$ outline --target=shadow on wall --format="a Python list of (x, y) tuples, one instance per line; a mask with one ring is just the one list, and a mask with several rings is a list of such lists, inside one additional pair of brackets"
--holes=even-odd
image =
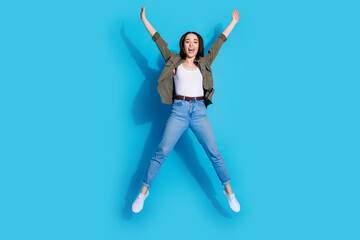
[[(120, 34), (132, 57), (135, 61), (145, 77), (145, 78), (134, 100), (131, 113), (136, 125), (151, 123), (151, 129), (146, 141), (145, 146), (139, 159), (137, 165), (137, 169), (133, 174), (128, 183), (124, 204), (119, 212), (124, 220), (130, 220), (133, 215), (131, 208), (133, 202), (141, 190), (143, 179), (151, 158), (160, 142), (166, 123), (171, 111), (171, 105), (162, 104), (157, 89), (157, 80), (164, 66), (164, 61), (160, 53), (158, 55), (158, 66), (159, 70), (151, 69), (148, 65), (148, 61), (136, 47), (132, 43), (126, 34), (124, 24), (122, 24)], [(216, 198), (216, 193), (208, 175), (200, 165), (199, 161), (189, 135), (189, 131), (187, 129), (174, 147), (175, 152), (180, 156), (184, 163), (215, 208), (221, 215), (227, 218), (232, 216), (226, 211)], [(215, 28), (215, 34), (212, 43), (218, 37), (218, 33), (222, 26), (218, 24)], [(122, 196), (123, 192), (118, 194)]]

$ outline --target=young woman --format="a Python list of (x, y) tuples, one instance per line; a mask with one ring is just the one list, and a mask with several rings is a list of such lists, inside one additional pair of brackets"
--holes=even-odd
[(165, 128), (162, 139), (155, 153), (150, 162), (143, 180), (143, 185), (141, 191), (132, 205), (132, 211), (136, 213), (141, 212), (145, 200), (149, 194), (149, 189), (153, 181), (165, 160), (185, 130), (189, 127), (194, 133), (206, 152), (221, 182), (225, 188), (223, 192), (227, 199), (231, 209), (236, 212), (240, 212), (240, 206), (230, 185), (230, 178), (224, 161), (218, 149), (213, 132), (207, 114), (207, 106), (212, 103), (212, 96), (214, 92), (211, 65), (223, 44), (239, 20), (240, 16), (238, 10), (234, 10), (232, 14), (232, 20), (230, 24), (213, 44), (207, 55), (204, 57), (203, 39), (197, 32), (188, 32), (183, 35), (180, 40), (180, 54), (172, 52), (167, 48), (167, 44), (151, 25), (145, 16), (145, 8), (141, 7), (141, 20), (157, 45), (166, 62), (166, 64), (158, 80), (158, 90), (162, 102), (166, 104), (172, 104), (172, 111)]

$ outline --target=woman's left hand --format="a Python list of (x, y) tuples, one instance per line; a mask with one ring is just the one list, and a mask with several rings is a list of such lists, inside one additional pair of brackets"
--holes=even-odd
[(238, 10), (234, 10), (232, 14), (232, 21), (236, 23), (238, 23), (239, 19), (240, 19), (239, 12)]

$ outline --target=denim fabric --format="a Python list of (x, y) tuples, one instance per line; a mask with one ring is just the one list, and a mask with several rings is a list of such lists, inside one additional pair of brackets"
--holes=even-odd
[(172, 107), (172, 111), (166, 125), (162, 139), (155, 153), (150, 162), (143, 180), (143, 185), (150, 187), (165, 160), (181, 136), (189, 126), (206, 152), (207, 155), (212, 163), (215, 170), (222, 184), (225, 185), (230, 182), (229, 174), (222, 156), (219, 151), (216, 143), (213, 131), (208, 118), (204, 100), (190, 101), (175, 99)]

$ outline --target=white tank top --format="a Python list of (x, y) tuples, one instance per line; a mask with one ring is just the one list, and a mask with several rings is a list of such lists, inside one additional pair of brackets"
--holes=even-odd
[(183, 67), (181, 63), (177, 69), (176, 75), (174, 76), (175, 90), (176, 94), (179, 95), (185, 96), (196, 97), (202, 96), (204, 95), (202, 82), (202, 75), (198, 67), (196, 70), (188, 70)]

